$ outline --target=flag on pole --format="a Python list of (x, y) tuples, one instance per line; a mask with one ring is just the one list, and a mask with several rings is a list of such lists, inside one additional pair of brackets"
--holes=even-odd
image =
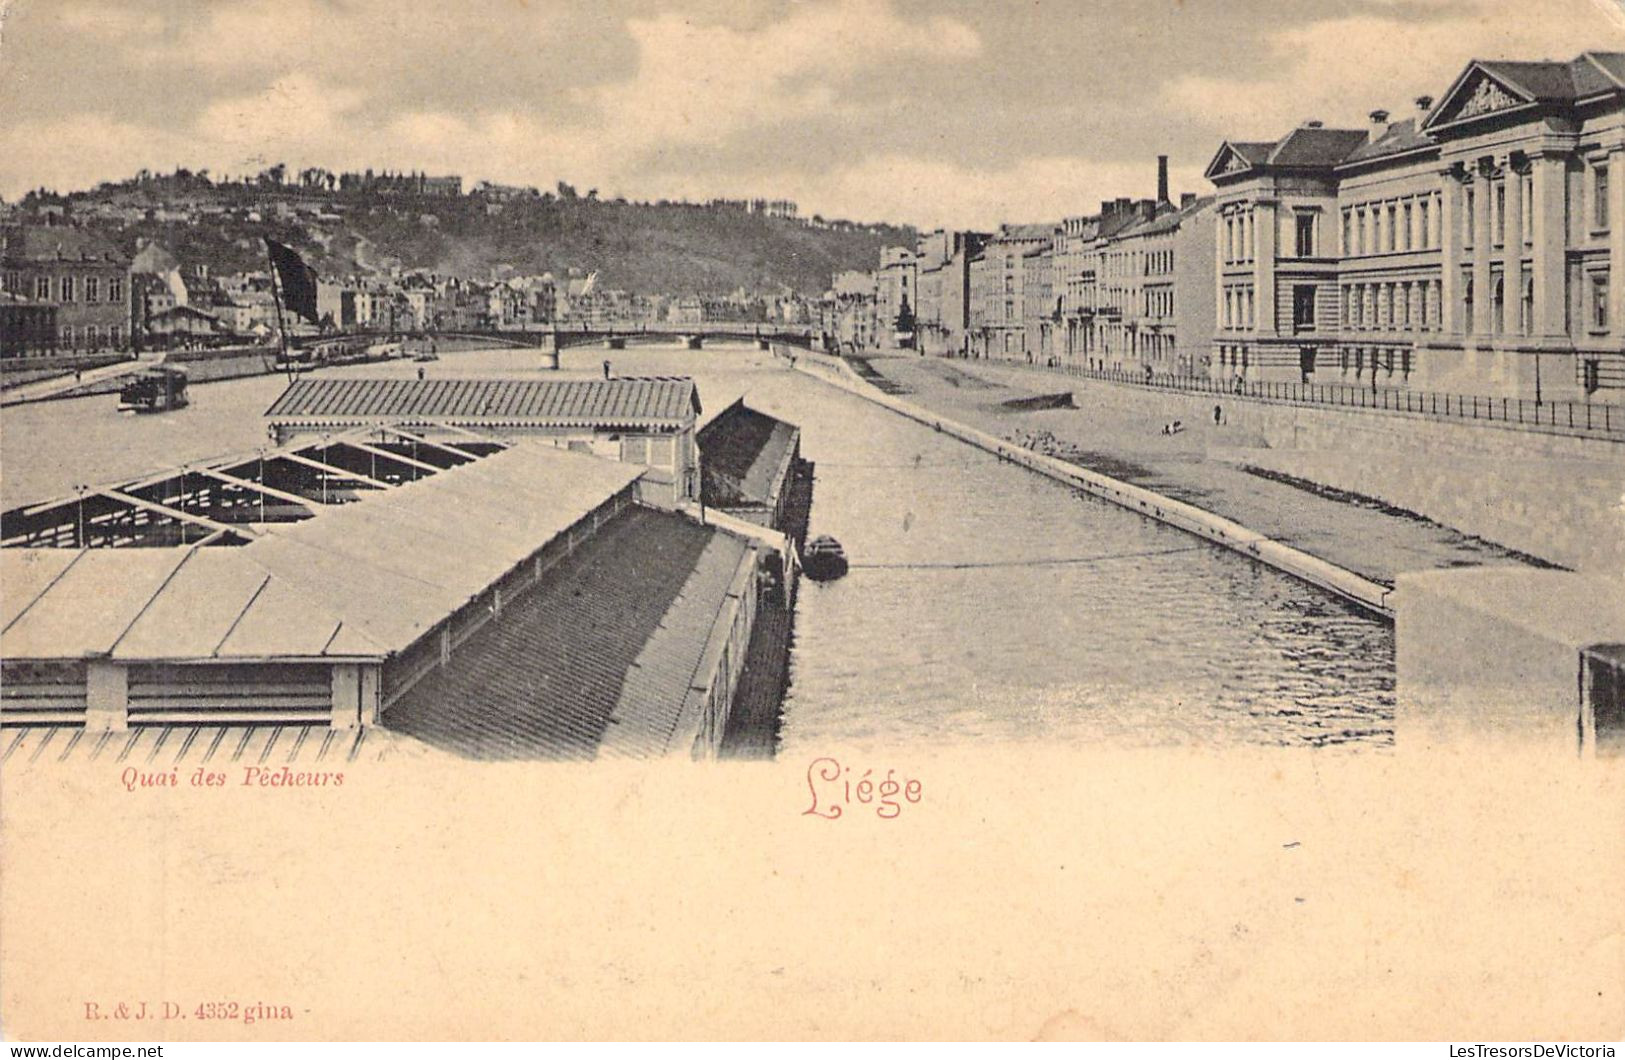
[(265, 237), (269, 257), (276, 271), (280, 287), (283, 306), (312, 323), (319, 323), (317, 303), (317, 273), (291, 248)]

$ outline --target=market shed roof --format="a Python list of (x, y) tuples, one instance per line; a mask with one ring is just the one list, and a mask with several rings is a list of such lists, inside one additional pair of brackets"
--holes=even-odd
[(463, 424), (528, 424), (559, 427), (683, 427), (691, 425), (701, 409), (693, 379), (674, 377), (629, 377), (604, 380), (468, 379), (298, 379), (265, 412), (273, 424), (403, 422), (431, 419)]
[(0, 580), (4, 585), (0, 655), (9, 660), (102, 657), (143, 660), (381, 657), (398, 652), (638, 478), (643, 468), (520, 441), (496, 452), (389, 489), (368, 492), (353, 503), (315, 506), (313, 515), (300, 521), (250, 524), (253, 540), (234, 548), (197, 544), (155, 548), (0, 548)]

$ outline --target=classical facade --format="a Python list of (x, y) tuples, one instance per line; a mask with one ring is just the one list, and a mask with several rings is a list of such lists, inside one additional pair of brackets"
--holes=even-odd
[(4, 230), (0, 235), (0, 283), (6, 291), (54, 308), (57, 331), (54, 350), (34, 350), (38, 353), (82, 353), (126, 349), (130, 346), (131, 314), (130, 304), (131, 260), (104, 238), (88, 230), (67, 226), (43, 226)]
[(1206, 171), (1216, 187), (1214, 268), (1215, 322), (1211, 375), (1222, 378), (1332, 382), (1550, 400), (1589, 400), (1625, 389), (1625, 89), (1625, 53), (1587, 52), (1568, 62), (1471, 62), (1437, 103), (1422, 96), (1412, 117), (1391, 122), (1386, 111), (1373, 111), (1368, 129), (1327, 129), (1312, 121), (1272, 143), (1225, 142)]

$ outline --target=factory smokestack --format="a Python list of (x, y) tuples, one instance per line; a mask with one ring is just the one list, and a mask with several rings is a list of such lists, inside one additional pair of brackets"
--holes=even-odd
[(1156, 200), (1158, 204), (1169, 202), (1168, 155), (1158, 155), (1157, 195)]

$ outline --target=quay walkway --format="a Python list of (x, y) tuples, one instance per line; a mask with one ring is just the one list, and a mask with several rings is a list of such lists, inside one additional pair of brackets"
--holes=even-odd
[(76, 395), (80, 391), (113, 383), (125, 376), (160, 362), (163, 355), (143, 355), (140, 359), (120, 361), (109, 365), (83, 371), (76, 377), (71, 370), (61, 375), (8, 388), (0, 394), (0, 407), (29, 403)]
[[(1093, 402), (1085, 409), (1012, 409), (1006, 402), (1037, 396), (1036, 373), (1016, 366), (926, 358), (908, 354), (876, 354), (855, 370), (868, 382), (886, 381), (885, 393), (992, 436), (1024, 445), (1038, 442), (1040, 451), (1076, 466), (1209, 513), (1270, 545), (1279, 544), (1329, 566), (1328, 578), (1310, 578), (1381, 613), (1388, 612), (1382, 599), (1400, 572), (1506, 563), (1541, 565), (1539, 561), (1384, 505), (1314, 490), (1254, 474), (1233, 463), (1209, 456), (1208, 445), (1238, 445), (1247, 441), (1224, 436), (1228, 427), (1192, 423), (1180, 434), (1166, 436), (1147, 414)], [(1375, 588), (1345, 592), (1335, 586), (1338, 569)]]
[(1153, 374), (1149, 376), (1113, 369), (1093, 369), (1074, 364), (1024, 364), (1018, 361), (994, 358), (986, 360), (950, 362), (985, 367), (1016, 368), (1040, 374), (1183, 394), (1332, 409), (1354, 409), (1471, 424), (1484, 427), (1621, 442), (1625, 442), (1625, 406), (1600, 402), (1552, 401), (1449, 393), (1342, 383), (1259, 381), (1229, 382), (1202, 377)]

